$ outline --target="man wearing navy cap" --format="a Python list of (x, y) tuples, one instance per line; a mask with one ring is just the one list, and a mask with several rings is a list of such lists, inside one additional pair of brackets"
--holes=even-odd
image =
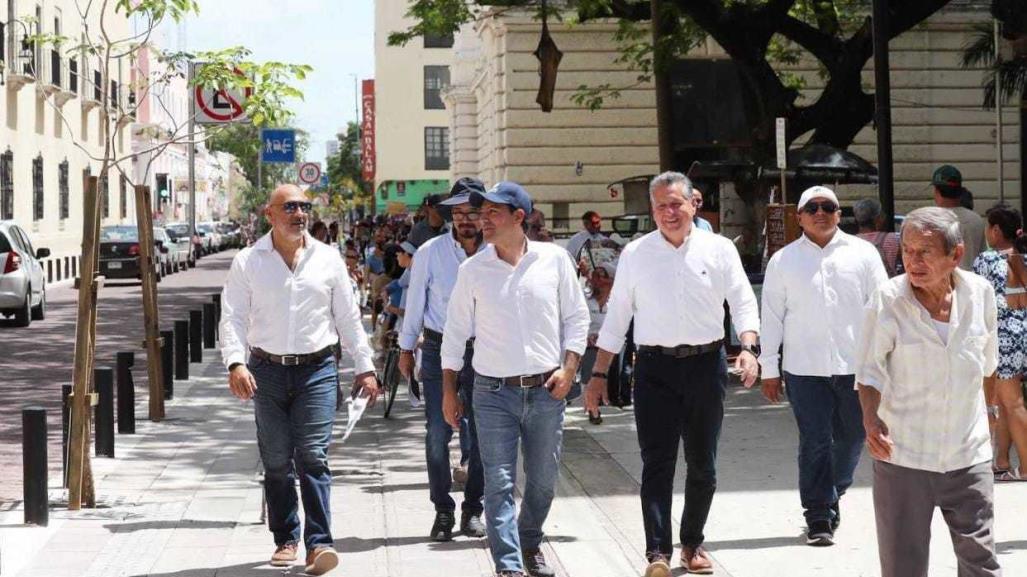
[[(460, 267), (448, 308), (441, 353), (444, 383), (443, 411), (446, 419), (455, 428), (464, 409), (457, 390), (458, 372), (463, 369), (465, 342), (474, 335), (474, 395), (472, 401), (485, 480), (485, 511), (488, 540), (498, 575), (506, 577), (548, 577), (555, 574), (539, 549), (543, 538), (542, 526), (551, 506), (559, 468), (565, 400), (585, 348), (590, 317), (573, 264), (559, 245), (527, 240), (525, 218), (533, 211), (530, 195), (517, 183), (500, 182), (487, 193), (473, 192), (470, 197), (471, 205), (480, 208), (484, 240), (489, 243)], [(515, 515), (514, 492), (519, 444), (524, 453), (525, 489), (518, 519)]]
[(932, 176), (932, 184), (934, 191), (934, 199), (936, 206), (949, 209), (955, 214), (959, 222), (959, 227), (963, 237), (965, 250), (959, 265), (962, 270), (973, 271), (973, 263), (978, 254), (987, 248), (985, 233), (986, 226), (983, 218), (975, 212), (963, 206), (962, 199), (967, 192), (962, 183), (962, 176), (959, 170), (951, 165), (944, 165), (935, 170)]
[[(437, 204), (439, 211), (453, 220), (451, 233), (432, 238), (421, 246), (411, 268), (403, 325), (399, 337), (401, 352), (399, 368), (408, 379), (412, 376), (415, 364), (413, 351), (423, 333), (421, 379), (424, 389), (426, 424), (425, 447), (430, 494), (436, 513), (430, 536), (434, 541), (450, 541), (455, 523), (455, 503), (450, 494), (452, 483), (449, 466), (449, 444), (454, 431), (443, 417), (442, 406), (443, 375), (440, 355), (447, 308), (460, 265), (477, 252), (482, 243), (479, 212), (468, 203), (471, 192), (485, 192), (484, 184), (475, 179), (463, 178), (454, 183), (450, 198)], [(474, 428), (473, 412), (468, 410), (459, 423), (462, 448), (466, 443), (467, 463), (467, 479), (464, 483), (460, 530), (466, 537), (485, 537), (485, 528), (481, 520), (484, 481)], [(471, 404), (473, 372), (470, 361), (473, 351), (469, 343), (464, 348), (465, 366), (458, 378), (460, 393), (469, 408)]]
[(432, 194), (425, 197), (422, 205), (425, 211), (425, 217), (413, 226), (407, 238), (415, 247), (419, 247), (429, 240), (445, 233), (445, 220), (440, 213), (439, 204), (445, 197), (440, 194)]

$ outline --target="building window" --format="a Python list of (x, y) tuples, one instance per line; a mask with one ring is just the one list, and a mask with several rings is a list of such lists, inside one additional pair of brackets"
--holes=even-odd
[(120, 213), (120, 217), (124, 220), (127, 216), (127, 180), (125, 176), (121, 174), (119, 181), (119, 191)]
[(99, 185), (101, 190), (102, 199), (101, 200), (101, 208), (102, 218), (109, 218), (110, 214), (110, 200), (109, 181), (106, 175), (100, 177)]
[(70, 201), (69, 182), (69, 162), (66, 159), (59, 164), (59, 215), (61, 220), (69, 219), (69, 205)]
[(423, 37), (424, 41), (424, 48), (452, 48), (454, 43), (454, 37), (452, 33), (448, 34), (440, 35), (425, 34)]
[(450, 166), (449, 155), (449, 127), (425, 127), (425, 170), (448, 170)]
[(5, 220), (10, 220), (14, 218), (13, 204), (14, 191), (13, 182), (13, 152), (8, 149), (4, 154), (0, 155), (0, 219)]
[(44, 219), (44, 189), (43, 158), (41, 154), (33, 160), (32, 166), (33, 186), (33, 220), (38, 221)]
[(441, 96), (441, 91), (450, 84), (450, 79), (449, 66), (424, 66), (424, 109), (445, 109)]

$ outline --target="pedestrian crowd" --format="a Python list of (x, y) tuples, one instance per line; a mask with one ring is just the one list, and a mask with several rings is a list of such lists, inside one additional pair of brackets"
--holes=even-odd
[[(703, 194), (681, 173), (666, 172), (651, 179), (649, 197), (655, 229), (621, 246), (603, 234), (600, 214), (585, 212), (581, 231), (559, 246), (528, 192), (517, 183), (458, 179), (448, 195), (428, 196), (414, 218), (381, 216), (354, 221), (345, 236), (337, 223), (310, 222), (312, 205), (292, 184), (276, 188), (264, 212), (272, 231), (236, 255), (223, 292), (222, 348), (232, 394), (254, 403), (276, 567), (296, 562), (302, 536), (308, 574), (323, 574), (339, 563), (331, 540), (327, 454), (335, 412), (345, 396), (373, 403), (381, 390), (374, 370), (386, 348), (395, 347), (412, 404), (425, 412), (425, 465), (434, 517), (428, 539), (486, 538), (499, 577), (555, 576), (541, 548), (560, 466), (565, 411), (578, 397), (592, 424), (599, 425), (602, 405), (632, 406), (643, 469), (640, 496), (646, 551), (644, 577), (669, 577), (677, 540), (679, 564), (689, 573), (711, 574), (715, 567), (703, 543), (717, 483), (717, 453), (730, 374), (774, 404), (787, 399), (799, 431), (798, 492), (809, 546), (833, 546), (842, 520), (842, 502), (865, 448), (873, 459), (873, 495), (880, 563), (883, 577), (927, 577), (931, 518), (941, 508), (963, 576), (1000, 576), (993, 531), (995, 482), (1027, 481), (1027, 418), (1022, 383), (1027, 361), (1027, 242), (1018, 211), (1002, 203), (977, 216), (958, 169), (943, 165), (932, 177), (935, 205), (907, 213), (898, 232), (887, 232), (880, 204), (869, 198), (854, 203), (855, 234), (841, 230), (841, 204), (833, 189), (816, 185), (803, 192), (796, 206), (801, 236), (770, 256), (758, 299), (735, 244), (699, 215)], [(682, 447), (687, 472), (678, 538), (672, 536), (676, 464)], [(340, 393), (337, 362), (343, 349), (355, 360), (354, 386)], [(728, 317), (740, 347), (729, 365), (724, 329)], [(519, 507), (514, 498), (519, 463), (525, 477)], [(371, 339), (360, 324), (364, 310), (371, 314)], [(295, 485), (298, 478), (305, 519), (301, 525)], [(458, 435), (459, 458), (451, 460), (449, 444)], [(462, 492), (458, 518), (454, 491)]]

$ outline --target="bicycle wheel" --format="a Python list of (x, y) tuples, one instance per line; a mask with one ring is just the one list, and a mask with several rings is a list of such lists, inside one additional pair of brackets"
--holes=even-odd
[(391, 348), (387, 354), (385, 365), (383, 371), (383, 381), (382, 386), (384, 387), (382, 400), (384, 405), (384, 417), (388, 418), (395, 400), (399, 386), (400, 377), (398, 368), (399, 352), (398, 348)]

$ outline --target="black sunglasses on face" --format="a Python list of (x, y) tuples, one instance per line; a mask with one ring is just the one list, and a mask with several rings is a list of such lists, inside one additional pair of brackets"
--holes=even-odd
[(803, 211), (810, 215), (813, 215), (817, 213), (818, 209), (822, 209), (827, 214), (833, 214), (838, 210), (838, 206), (829, 201), (824, 201), (820, 202), (814, 201), (808, 201), (803, 207)]
[(302, 209), (303, 212), (308, 214), (312, 211), (313, 203), (306, 201), (288, 201), (275, 206), (281, 206), (285, 212), (291, 214), (295, 213), (298, 209)]

